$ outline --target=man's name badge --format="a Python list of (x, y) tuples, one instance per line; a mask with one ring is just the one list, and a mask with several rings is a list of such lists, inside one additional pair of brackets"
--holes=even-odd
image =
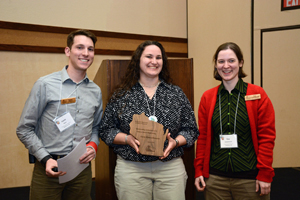
[(130, 124), (130, 134), (136, 138), (140, 143), (139, 149), (140, 153), (144, 155), (159, 156), (163, 156), (163, 149), (165, 140), (168, 133), (168, 128), (164, 134), (164, 129), (163, 125), (157, 122), (150, 120), (149, 119), (145, 114), (146, 113), (139, 114), (141, 115), (135, 114), (133, 115), (133, 119)]
[(60, 131), (61, 132), (62, 132), (68, 128), (75, 124), (75, 122), (69, 112), (64, 113), (61, 117), (56, 118), (53, 120)]
[(76, 102), (76, 98), (74, 97), (69, 98), (61, 99), (61, 104), (66, 104), (75, 103)]
[(228, 135), (220, 135), (220, 145), (221, 149), (228, 148), (238, 148), (237, 135), (238, 134), (232, 134)]
[(261, 98), (261, 94), (256, 94), (252, 95), (246, 95), (245, 97), (245, 101), (254, 100), (262, 99)]

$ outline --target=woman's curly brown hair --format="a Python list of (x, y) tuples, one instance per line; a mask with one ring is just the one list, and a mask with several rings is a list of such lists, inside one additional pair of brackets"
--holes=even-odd
[(125, 95), (138, 81), (140, 77), (140, 59), (143, 52), (147, 46), (151, 45), (155, 45), (160, 48), (162, 54), (163, 64), (162, 69), (159, 75), (159, 80), (163, 80), (167, 83), (171, 83), (172, 81), (170, 77), (169, 71), (168, 68), (168, 62), (166, 53), (163, 47), (160, 43), (156, 41), (152, 41), (148, 40), (140, 44), (134, 52), (132, 56), (131, 60), (128, 66), (127, 67), (125, 75), (122, 79), (120, 84), (116, 86), (110, 99), (110, 101), (112, 101), (121, 97)]

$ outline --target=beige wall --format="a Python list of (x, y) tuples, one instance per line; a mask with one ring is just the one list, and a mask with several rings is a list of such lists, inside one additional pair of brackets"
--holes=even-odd
[[(254, 70), (255, 74), (254, 79), (255, 84), (261, 84), (260, 78), (263, 77), (262, 84), (272, 101), (275, 109), (275, 115), (277, 136), (274, 151), (274, 167), (300, 167), (300, 158), (297, 154), (299, 147), (300, 135), (298, 131), (300, 127), (299, 121), (300, 117), (299, 94), (298, 92), (300, 83), (299, 81), (300, 71), (299, 65), (300, 61), (300, 50), (299, 46), (300, 42), (300, 9), (285, 11), (281, 11), (281, 4), (277, 1), (255, 1), (254, 7), (255, 11), (254, 20)], [(283, 28), (289, 26), (297, 26), (297, 29), (289, 29)], [(274, 30), (264, 32), (266, 29), (272, 29)], [(262, 58), (262, 65), (260, 65), (261, 59)], [(260, 35), (263, 30), (262, 37)], [(262, 74), (260, 72), (262, 67)]]
[[(260, 85), (260, 57), (261, 53), (260, 50), (261, 34), (261, 30), (265, 29), (281, 27), (297, 25), (300, 25), (300, 9), (285, 11), (281, 11), (281, 4), (277, 1), (273, 1), (269, 0), (267, 1), (255, 1), (254, 8), (254, 65), (254, 73), (255, 71), (254, 83)], [(280, 46), (275, 42), (273, 45), (274, 48), (280, 48)], [(298, 35), (295, 35), (292, 36), (291, 41)], [(291, 48), (290, 51), (294, 51)]]
[[(173, 0), (145, 0), (141, 1), (133, 0), (91, 0), (86, 2), (75, 0), (67, 0), (63, 1), (57, 0), (48, 1), (32, 0), (28, 1), (18, 0), (13, 1), (7, 0), (0, 0), (0, 21), (16, 22), (63, 27), (78, 28), (83, 28), (95, 30), (162, 36), (186, 38), (186, 1), (177, 1), (175, 4)], [(28, 164), (28, 152), (22, 143), (17, 138), (15, 131), (22, 109), (34, 82), (41, 76), (60, 70), (67, 63), (67, 59), (64, 54), (32, 53), (8, 52), (0, 51), (0, 66), (1, 70), (0, 77), (0, 102), (0, 152), (6, 156), (1, 159), (0, 184), (0, 188), (27, 186), (30, 184), (33, 165)], [(103, 59), (129, 59), (129, 56), (109, 56), (97, 55), (93, 64), (88, 71), (88, 76), (93, 80), (96, 73)]]
[[(296, 30), (277, 31), (266, 33), (264, 34), (263, 45), (263, 86), (272, 100), (275, 108), (277, 136), (274, 152), (274, 166), (279, 167), (299, 167), (300, 165), (299, 147), (300, 135), (298, 131), (300, 127), (299, 121), (300, 117), (300, 108), (299, 103), (300, 95), (299, 91), (300, 81), (299, 79), (300, 75), (299, 65), (300, 59), (299, 57), (300, 53), (299, 43), (300, 45), (300, 29), (294, 29)], [(279, 48), (274, 48), (274, 44), (278, 45)]]
[(33, 0), (28, 1), (20, 0), (0, 0), (0, 20), (14, 22), (19, 22), (35, 24), (76, 28), (82, 28), (96, 30), (130, 33), (153, 35), (180, 37), (186, 38), (186, 0), (91, 0), (87, 1), (73, 0), (53, 0), (49, 1)]
[(244, 70), (248, 75), (245, 80), (247, 81), (251, 81), (250, 51), (251, 49), (250, 43), (251, 31), (250, 27), (251, 17), (251, 0), (246, 0), (241, 1), (239, 0), (216, 0), (212, 1), (188, 1), (188, 47), (189, 57), (194, 59), (194, 65), (195, 111), (197, 111), (201, 97), (204, 91), (221, 83), (213, 78), (213, 66), (212, 61), (213, 55), (220, 44), (227, 42), (235, 42), (240, 46), (244, 54), (245, 63), (244, 66)]
[[(299, 96), (298, 92), (300, 83), (298, 79), (300, 74), (299, 29), (275, 31), (263, 33), (263, 38), (261, 38), (261, 32), (266, 29), (290, 26), (300, 26), (300, 9), (285, 11), (281, 11), (281, 1), (277, 1), (265, 0), (267, 1), (254, 0), (254, 37), (253, 41), (254, 47), (253, 62), (254, 70), (254, 84), (261, 85), (261, 72), (260, 58), (262, 55), (263, 63), (263, 86), (273, 103), (275, 111), (277, 137), (275, 143), (273, 167), (300, 167), (300, 160), (297, 154), (299, 150), (298, 143), (300, 136), (298, 132), (300, 128), (299, 121), (300, 115)], [(194, 62), (195, 112), (197, 113), (198, 106), (202, 93), (208, 89), (221, 83), (214, 80), (212, 74), (213, 68), (212, 61), (212, 57), (217, 47), (223, 42), (232, 41), (238, 44), (243, 51), (245, 62), (244, 68), (249, 77), (244, 78), (247, 82), (251, 82), (251, 10), (251, 0), (229, 0), (225, 1), (221, 0), (213, 1), (188, 1), (188, 35), (189, 57), (194, 58)], [(260, 52), (261, 43), (261, 39), (263, 39), (262, 46), (263, 52)]]

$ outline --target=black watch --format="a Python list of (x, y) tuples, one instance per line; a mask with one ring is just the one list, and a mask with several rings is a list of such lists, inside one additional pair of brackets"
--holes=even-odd
[(51, 155), (47, 155), (47, 156), (43, 158), (40, 162), (44, 167), (46, 167), (46, 163), (51, 157), (52, 159)]

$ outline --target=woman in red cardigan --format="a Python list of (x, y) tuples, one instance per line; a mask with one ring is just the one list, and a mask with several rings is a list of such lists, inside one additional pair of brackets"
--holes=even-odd
[(206, 91), (201, 98), (198, 113), (199, 132), (200, 132), (197, 143), (196, 157), (194, 162), (195, 172), (195, 185), (198, 191), (204, 191), (205, 200), (230, 199), (270, 199), (271, 183), (274, 176), (274, 169), (272, 168), (274, 143), (275, 137), (275, 116), (273, 106), (265, 91), (260, 87), (252, 84), (246, 83), (242, 80), (246, 75), (242, 69), (244, 62), (243, 55), (238, 45), (230, 42), (219, 46), (213, 58), (214, 64), (214, 78), (223, 82), (218, 86)]

